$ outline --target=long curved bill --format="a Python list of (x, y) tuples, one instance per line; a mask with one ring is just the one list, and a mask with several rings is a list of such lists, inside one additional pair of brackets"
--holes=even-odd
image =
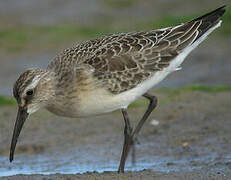
[(13, 136), (12, 138), (10, 151), (10, 155), (9, 159), (11, 163), (12, 162), (14, 157), (14, 153), (18, 138), (24, 123), (27, 118), (29, 114), (27, 113), (27, 109), (22, 107), (19, 107), (18, 110), (17, 116), (14, 128)]

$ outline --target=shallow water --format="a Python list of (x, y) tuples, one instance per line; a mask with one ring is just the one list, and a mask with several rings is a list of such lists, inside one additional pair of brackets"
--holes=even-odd
[[(106, 159), (102, 156), (98, 156), (94, 153), (87, 154), (83, 152), (77, 151), (69, 151), (64, 153), (47, 153), (35, 155), (17, 155), (12, 163), (9, 162), (8, 157), (0, 157), (0, 177), (16, 175), (21, 174), (44, 174), (44, 175), (60, 173), (61, 174), (71, 174), (91, 172), (117, 171), (119, 161), (112, 160)], [(182, 156), (177, 158), (172, 156), (166, 157), (154, 157), (146, 156), (141, 159), (137, 159), (137, 163), (134, 167), (128, 159), (126, 166), (126, 170), (137, 171), (145, 169), (149, 169), (154, 171), (165, 172), (191, 171), (197, 169), (199, 169), (206, 165), (210, 165), (216, 163), (216, 159), (218, 159), (218, 155), (216, 153), (212, 153), (207, 155), (196, 158), (190, 158), (186, 156)], [(228, 156), (223, 157), (223, 162), (231, 162), (231, 155), (226, 155)], [(196, 166), (192, 167), (191, 162), (193, 161)]]

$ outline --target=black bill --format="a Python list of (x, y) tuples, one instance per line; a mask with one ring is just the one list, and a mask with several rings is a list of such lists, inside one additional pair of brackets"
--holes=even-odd
[(9, 159), (11, 163), (12, 162), (14, 157), (14, 153), (18, 138), (24, 123), (28, 116), (27, 109), (25, 108), (19, 107), (18, 110), (17, 116), (14, 128), (13, 136), (12, 138), (10, 151), (10, 155)]

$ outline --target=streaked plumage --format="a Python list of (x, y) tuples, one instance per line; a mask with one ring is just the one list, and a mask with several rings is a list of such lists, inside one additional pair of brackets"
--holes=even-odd
[(143, 81), (152, 76), (157, 72), (160, 71), (169, 66), (170, 62), (186, 48), (202, 36), (204, 32), (219, 22), (218, 21), (212, 22), (202, 18), (197, 18), (197, 19), (177, 26), (156, 30), (115, 34), (106, 36), (93, 40), (88, 41), (66, 50), (52, 61), (48, 68), (60, 74), (65, 71), (65, 66), (71, 66), (74, 68), (79, 68), (86, 65), (92, 70), (94, 71), (93, 76), (104, 83), (112, 93), (117, 94), (133, 88)]
[[(125, 120), (129, 121), (125, 111), (128, 106), (139, 97), (144, 96), (150, 100), (150, 107), (155, 98), (145, 93), (166, 77), (170, 73), (177, 70), (187, 55), (195, 48), (215, 29), (220, 26), (221, 22), (220, 18), (225, 12), (224, 6), (212, 12), (186, 23), (175, 26), (162, 29), (146, 31), (123, 33), (109, 35), (82, 43), (72, 48), (67, 49), (56, 57), (48, 66), (46, 70), (29, 70), (22, 74), (16, 82), (14, 86), (14, 96), (17, 100), (20, 107), (25, 107), (26, 110), (19, 109), (25, 114), (25, 111), (30, 114), (43, 107), (58, 115), (70, 117), (79, 117), (102, 114), (113, 111), (118, 109), (122, 109)], [(14, 142), (11, 149), (11, 161), (13, 158), (13, 154), (16, 143)], [(33, 90), (33, 95), (29, 95), (28, 90)], [(130, 138), (130, 146), (133, 139), (133, 134)], [(152, 104), (152, 110), (155, 108), (156, 104)], [(123, 166), (120, 166), (120, 170), (123, 171)], [(14, 138), (20, 134), (14, 135)], [(141, 127), (136, 130), (139, 131)]]

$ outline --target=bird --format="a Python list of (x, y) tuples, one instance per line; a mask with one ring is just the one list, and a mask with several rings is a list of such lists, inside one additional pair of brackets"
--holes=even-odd
[[(12, 162), (14, 158), (14, 154), (18, 138), (25, 122), (29, 115), (43, 108), (59, 116), (78, 118), (100, 115), (106, 113), (118, 110), (122, 112), (124, 123), (124, 134), (123, 147), (119, 164), (118, 173), (123, 173), (127, 157), (133, 146), (136, 138), (145, 122), (157, 105), (157, 97), (148, 92), (152, 88), (161, 81), (169, 74), (180, 69), (181, 64), (189, 53), (194, 49), (213, 31), (221, 25), (221, 18), (227, 9), (225, 5), (217, 9), (204, 15), (190, 21), (166, 28), (144, 31), (110, 34), (80, 43), (73, 47), (65, 49), (52, 60), (46, 69), (30, 69), (22, 73), (16, 81), (13, 88), (13, 93), (18, 105), (18, 110), (13, 132), (10, 150), (9, 160)], [(129, 105), (141, 97), (145, 97), (149, 102), (148, 107), (141, 119), (136, 126), (132, 127), (130, 121), (127, 111)]]

